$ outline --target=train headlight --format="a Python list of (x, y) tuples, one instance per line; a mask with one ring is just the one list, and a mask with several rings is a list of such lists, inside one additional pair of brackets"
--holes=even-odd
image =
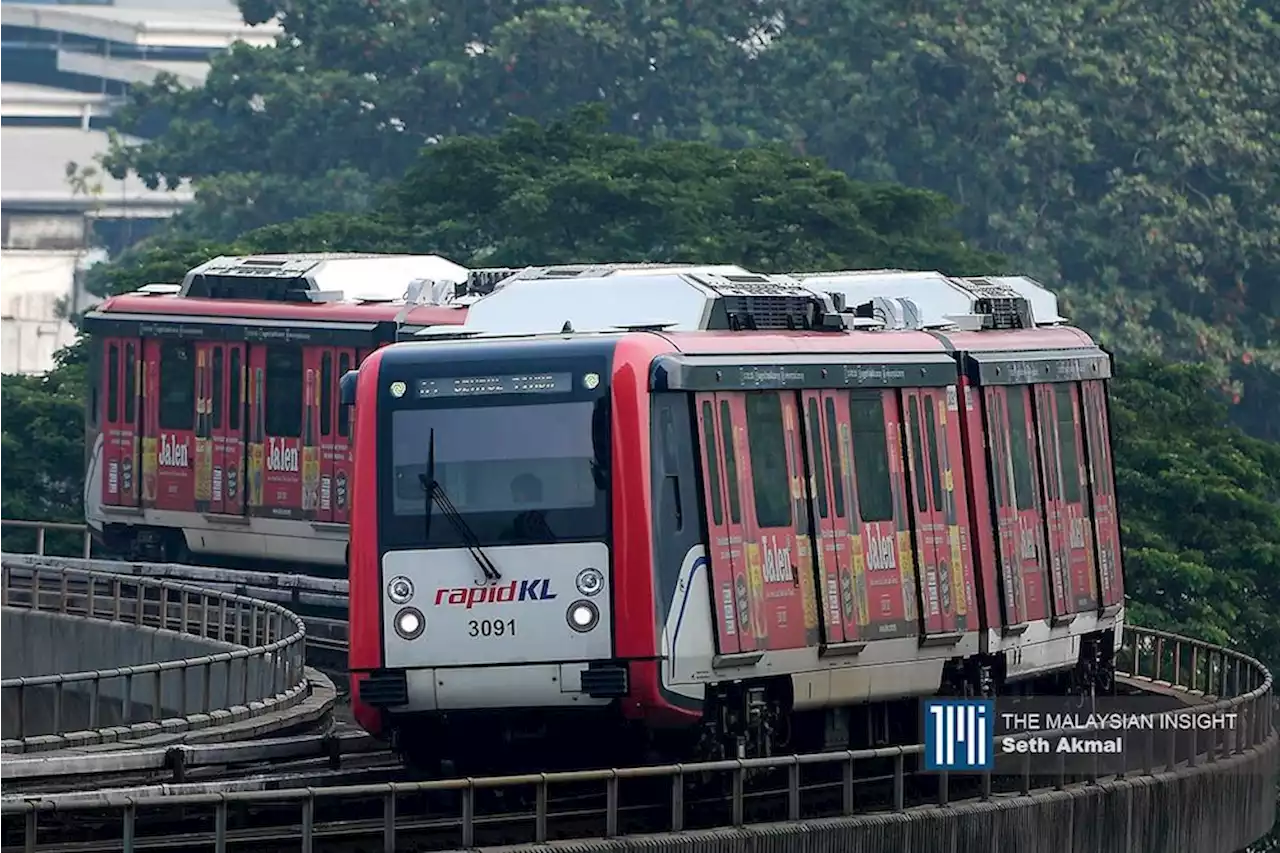
[(425, 617), (417, 608), (409, 607), (401, 610), (395, 615), (394, 626), (397, 634), (405, 640), (414, 640), (423, 633), (426, 623)]
[(580, 633), (590, 632), (599, 622), (599, 612), (596, 606), (589, 601), (581, 600), (571, 605), (566, 613), (568, 625), (574, 630)]
[(387, 593), (392, 602), (398, 605), (402, 605), (408, 603), (412, 598), (414, 594), (414, 587), (412, 583), (408, 578), (401, 576), (397, 576), (388, 583), (387, 589)]
[(582, 595), (591, 596), (598, 594), (603, 587), (604, 578), (602, 573), (598, 569), (592, 568), (585, 568), (577, 575), (576, 582), (577, 588)]

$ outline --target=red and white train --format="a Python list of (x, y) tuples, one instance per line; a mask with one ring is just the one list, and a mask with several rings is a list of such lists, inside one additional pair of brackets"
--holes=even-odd
[(438, 256), (336, 255), (218, 257), (190, 271), (181, 284), (157, 284), (110, 298), (86, 314), (83, 327), (90, 333), (90, 392), (87, 404), (86, 519), (100, 541), (114, 552), (136, 558), (182, 561), (196, 554), (201, 562), (260, 560), (345, 570), (352, 458), (349, 410), (338, 406), (338, 380), (373, 350), (431, 327), (462, 323), (466, 299), (454, 299), (455, 293), (507, 275), (511, 270), (470, 271)]
[(418, 756), (462, 759), (520, 736), (605, 731), (609, 742), (644, 743), (703, 757), (864, 744), (897, 723), (914, 731), (920, 717), (897, 709), (929, 694), (1000, 694), (1045, 676), (1085, 689), (1108, 688), (1123, 618), (1123, 579), (1108, 416), (1109, 356), (1082, 331), (1065, 324), (1053, 295), (1026, 278), (956, 279), (933, 273), (881, 271), (768, 278), (731, 269), (624, 272), (526, 270), (472, 304), (462, 326), (429, 342), (397, 343), (372, 353), (343, 383), (343, 401), (354, 403), (355, 463), (350, 563), (350, 668), (358, 721)]
[[(469, 302), (518, 270), (499, 268), (469, 270), (436, 255), (294, 254), (215, 258), (189, 271), (181, 284), (154, 284), (110, 298), (86, 314), (83, 326), (90, 335), (89, 395), (86, 407), (86, 520), (105, 549), (133, 559), (289, 567), (345, 573), (352, 463), (350, 411), (338, 405), (338, 380), (376, 348), (463, 323)], [(605, 274), (653, 270), (652, 265), (618, 265), (584, 268)]]

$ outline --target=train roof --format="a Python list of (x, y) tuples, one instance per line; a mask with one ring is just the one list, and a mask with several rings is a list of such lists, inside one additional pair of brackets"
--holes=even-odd
[(84, 327), (93, 332), (126, 336), (346, 342), (356, 346), (372, 346), (432, 326), (461, 324), (466, 308), (458, 293), (474, 285), (490, 284), (519, 270), (505, 268), (470, 270), (437, 255), (386, 255), (350, 253), (302, 254), (220, 257), (209, 260), (186, 273), (181, 284), (152, 284), (108, 299), (85, 314)]
[(938, 273), (889, 270), (764, 275), (726, 267), (657, 267), (640, 271), (618, 267), (600, 275), (586, 266), (573, 274), (544, 275), (530, 270), (512, 276), (471, 306), (460, 333), (472, 336), (531, 334), (560, 331), (662, 330), (676, 332), (723, 330), (940, 330), (1029, 329), (1062, 325), (1055, 295), (1026, 277), (955, 278)]

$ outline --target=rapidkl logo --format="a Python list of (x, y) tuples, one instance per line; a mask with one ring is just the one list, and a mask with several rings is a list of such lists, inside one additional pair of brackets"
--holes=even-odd
[(558, 595), (550, 590), (551, 579), (542, 578), (511, 582), (501, 586), (466, 587), (458, 588), (440, 588), (436, 590), (435, 606), (449, 605), (464, 606), (467, 610), (482, 604), (532, 601), (544, 601), (556, 599)]

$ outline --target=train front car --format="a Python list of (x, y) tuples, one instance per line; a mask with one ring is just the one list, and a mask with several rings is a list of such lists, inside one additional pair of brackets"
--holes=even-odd
[(402, 345), (372, 355), (360, 369), (356, 405), (357, 460), (376, 460), (376, 466), (357, 465), (351, 564), (351, 665), (366, 728), (390, 728), (402, 749), (416, 757), (430, 757), (444, 743), (473, 750), (486, 740), (457, 739), (465, 730), (520, 735), (500, 709), (539, 709), (549, 713), (522, 716), (527, 734), (541, 736), (549, 723), (581, 724), (572, 710), (608, 704), (626, 682), (624, 669), (606, 664), (613, 658), (610, 547), (610, 399), (613, 338), (567, 340), (454, 341)]

